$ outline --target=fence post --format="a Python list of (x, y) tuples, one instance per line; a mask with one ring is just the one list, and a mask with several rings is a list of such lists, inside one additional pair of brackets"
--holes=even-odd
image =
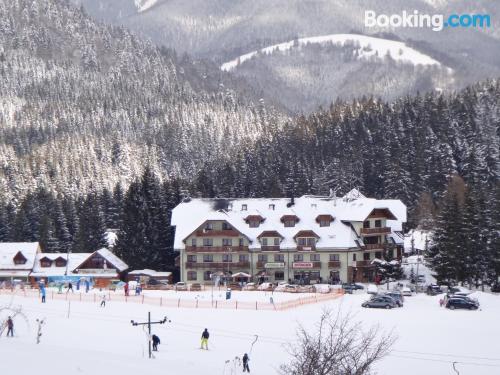
[(256, 300), (255, 305), (255, 309), (258, 310), (258, 304), (257, 306), (258, 302)]
[(142, 294), (142, 299), (141, 303), (144, 304), (144, 294)]
[(198, 308), (198, 299), (196, 299), (196, 308)]
[(236, 311), (238, 308), (238, 301), (236, 301)]
[(162, 297), (160, 297), (160, 306), (162, 306)]
[(178, 302), (178, 309), (180, 307), (180, 303), (181, 299), (179, 297)]
[(215, 303), (215, 307), (217, 310), (217, 305), (218, 301), (216, 299)]

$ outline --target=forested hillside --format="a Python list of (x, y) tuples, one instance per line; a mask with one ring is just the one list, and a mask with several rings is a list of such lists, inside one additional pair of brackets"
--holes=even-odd
[(97, 24), (79, 10), (60, 0), (0, 0), (0, 195), (9, 200), (19, 198), (41, 186), (66, 194), (76, 195), (112, 187), (118, 182), (128, 185), (148, 164), (162, 179), (171, 174), (191, 177), (204, 162), (230, 158), (238, 147), (283, 125), (283, 117), (258, 102), (254, 105), (225, 86), (202, 67), (189, 67), (189, 58), (183, 58), (184, 66), (176, 59), (175, 55), (135, 36), (122, 28)]

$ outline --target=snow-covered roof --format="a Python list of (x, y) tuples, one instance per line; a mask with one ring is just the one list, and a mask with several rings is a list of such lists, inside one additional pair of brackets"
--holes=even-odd
[[(38, 276), (42, 277), (53, 276), (64, 276), (66, 272), (66, 266), (57, 267), (54, 261), (59, 258), (68, 259), (68, 266), (67, 264), (68, 275), (72, 273), (77, 267), (92, 255), (92, 253), (70, 253), (68, 258), (68, 253), (38, 253), (36, 257), (35, 262), (31, 276)], [(47, 258), (53, 261), (50, 267), (41, 267), (40, 259)]]
[(126, 271), (124, 270), (128, 269), (128, 265), (113, 253), (109, 250), (105, 248), (102, 248), (96, 251), (96, 252), (112, 264), (117, 268), (119, 272)]
[[(0, 270), (32, 270), (34, 263), (36, 254), (40, 251), (39, 242), (9, 242), (7, 243), (0, 243)], [(14, 258), (19, 252), (27, 261), (23, 264), (14, 264)]]
[[(314, 231), (320, 238), (316, 244), (316, 248), (335, 248), (344, 249), (358, 247), (356, 240), (360, 240), (349, 224), (344, 222), (363, 222), (374, 209), (388, 209), (398, 220), (389, 220), (394, 230), (401, 230), (402, 222), (406, 222), (406, 207), (400, 200), (378, 200), (350, 192), (345, 197), (339, 198), (311, 196), (303, 196), (295, 199), (295, 204), (289, 208), (290, 198), (225, 198), (227, 210), (220, 210), (222, 199), (192, 199), (181, 203), (172, 211), (172, 225), (176, 226), (174, 249), (184, 248), (184, 240), (204, 223), (208, 220), (224, 220), (231, 224), (235, 229), (249, 238), (251, 242), (250, 248), (255, 249), (261, 248), (257, 237), (264, 231), (278, 231), (284, 238), (280, 245), (282, 249), (295, 248), (296, 244), (294, 237), (299, 231)], [(256, 228), (249, 227), (245, 220), (249, 213), (259, 213), (265, 220)], [(295, 215), (300, 219), (293, 227), (284, 227), (280, 217), (285, 215)], [(335, 219), (326, 227), (321, 227), (316, 221), (317, 215), (330, 215)]]
[(129, 275), (146, 275), (152, 277), (168, 277), (173, 273), (169, 272), (162, 272), (149, 269), (144, 269), (142, 270), (136, 270), (129, 272)]

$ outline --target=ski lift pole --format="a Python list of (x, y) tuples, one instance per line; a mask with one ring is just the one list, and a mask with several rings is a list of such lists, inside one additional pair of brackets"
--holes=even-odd
[(167, 321), (170, 322), (165, 315), (164, 320), (158, 321), (151, 321), (151, 312), (148, 312), (148, 321), (146, 322), (136, 322), (133, 320), (131, 320), (131, 324), (134, 326), (143, 326), (147, 325), (148, 329), (148, 340), (149, 358), (153, 357), (152, 356), (151, 339), (151, 325), (154, 324), (165, 324)]

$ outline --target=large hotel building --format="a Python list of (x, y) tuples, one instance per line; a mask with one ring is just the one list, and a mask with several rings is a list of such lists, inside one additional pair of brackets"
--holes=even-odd
[(249, 281), (266, 280), (273, 282), (294, 280), (300, 282), (363, 282), (374, 281), (375, 273), (374, 258), (384, 258), (400, 259), (403, 251), (402, 225), (406, 220), (406, 207), (400, 200), (379, 200), (365, 197), (354, 189), (343, 197), (304, 196), (297, 198), (240, 198), (186, 199), (173, 210), (172, 223), (175, 227), (175, 249), (179, 254), (181, 280), (188, 283), (211, 283), (214, 275), (229, 277), (239, 272), (250, 275)]

